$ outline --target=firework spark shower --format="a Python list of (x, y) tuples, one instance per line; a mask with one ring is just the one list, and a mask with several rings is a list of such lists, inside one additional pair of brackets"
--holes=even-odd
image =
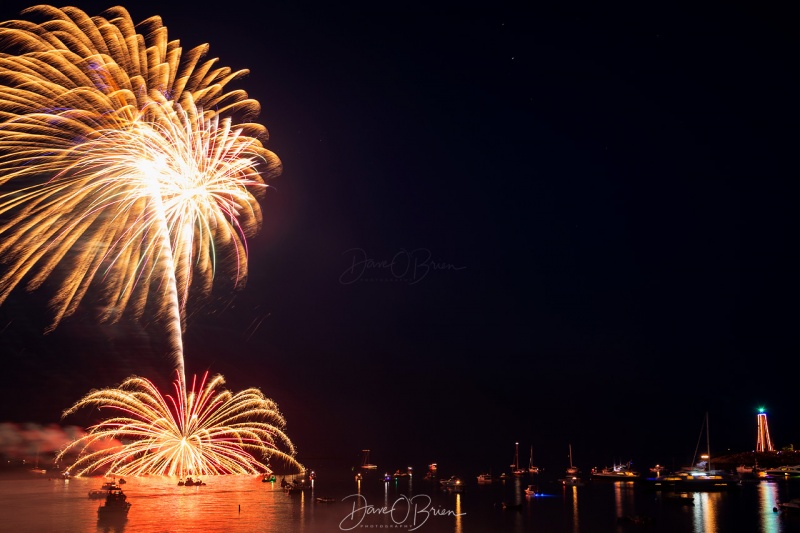
[(261, 108), (241, 90), (225, 92), (226, 85), (248, 73), (218, 66), (216, 59), (206, 59), (207, 44), (184, 52), (178, 40), (169, 40), (159, 17), (152, 17), (135, 26), (124, 7), (111, 8), (101, 17), (90, 17), (78, 9), (37, 6), (22, 13), (43, 22), (9, 21), (0, 25), (0, 119), (0, 213), (3, 217), (0, 248), (5, 266), (0, 282), (0, 304), (18, 285), (34, 291), (56, 276), (58, 289), (52, 297), (53, 327), (76, 310), (89, 291), (101, 308), (99, 320), (113, 322), (126, 313), (134, 317), (157, 315), (170, 336), (175, 364), (183, 375), (182, 331), (188, 297), (209, 294), (214, 277), (223, 271), (240, 284), (247, 279), (246, 238), (260, 230), (261, 214), (258, 199), (266, 186), (264, 179), (280, 174), (280, 160), (263, 145), (268, 131), (252, 120)]
[[(235, 394), (216, 390), (223, 381), (218, 376), (196, 390), (187, 388), (182, 337), (189, 302), (210, 295), (215, 280), (224, 275), (237, 288), (247, 279), (247, 239), (259, 231), (261, 224), (260, 200), (269, 180), (282, 172), (279, 158), (265, 147), (267, 129), (254, 121), (261, 107), (242, 90), (227, 91), (227, 85), (248, 73), (217, 65), (206, 44), (185, 51), (178, 40), (170, 40), (158, 15), (135, 24), (124, 7), (113, 7), (96, 17), (72, 7), (34, 6), (22, 12), (24, 19), (0, 23), (0, 257), (0, 305), (19, 286), (31, 291), (51, 287), (52, 328), (77, 311), (84, 300), (91, 300), (101, 322), (115, 322), (124, 317), (157, 321), (168, 338), (178, 379), (169, 405), (147, 379), (129, 378), (118, 388), (91, 392), (64, 414), (88, 405), (124, 410), (129, 418), (112, 418), (94, 427), (76, 446), (108, 438), (133, 438), (133, 443), (111, 453), (81, 456), (83, 471), (101, 466), (128, 473), (245, 473), (263, 466), (262, 459), (276, 454), (290, 460), (294, 447), (283, 432), (284, 422), (275, 405), (254, 389)], [(180, 443), (198, 443), (184, 448), (186, 453), (171, 453), (173, 439)], [(156, 421), (172, 421), (164, 428)]]
[[(68, 414), (84, 407), (97, 406), (115, 410), (119, 416), (109, 418), (92, 427), (87, 435), (73, 442), (61, 451), (59, 459), (77, 450), (80, 454), (72, 467), (77, 475), (97, 470), (114, 472), (119, 475), (159, 474), (163, 475), (256, 474), (267, 470), (268, 466), (262, 463), (260, 456), (264, 450), (269, 450), (269, 456), (300, 469), (300, 465), (293, 458), (293, 445), (281, 428), (286, 424), (276, 405), (255, 388), (234, 393), (218, 388), (225, 382), (220, 375), (208, 380), (207, 373), (199, 384), (194, 379), (191, 390), (185, 390), (182, 380), (176, 378), (174, 395), (162, 395), (150, 381), (143, 378), (131, 377), (117, 388), (93, 391), (72, 407)], [(111, 440), (131, 443), (99, 450), (97, 445)]]

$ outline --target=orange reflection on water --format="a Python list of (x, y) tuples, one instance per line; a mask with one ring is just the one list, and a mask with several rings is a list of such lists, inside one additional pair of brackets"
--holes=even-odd
[(461, 494), (456, 492), (455, 511), (455, 533), (463, 533), (462, 515)]
[(695, 503), (693, 514), (693, 527), (695, 533), (719, 533), (716, 512), (721, 503), (722, 494), (718, 492), (699, 492)]
[(562, 485), (564, 494), (565, 501), (571, 497), (572, 503), (573, 532), (579, 533), (579, 529), (578, 500), (578, 487), (576, 486)]
[(781, 526), (779, 522), (780, 514), (773, 510), (777, 508), (778, 498), (778, 487), (775, 483), (761, 482), (758, 485), (758, 498), (760, 522), (760, 533), (777, 533), (781, 531)]

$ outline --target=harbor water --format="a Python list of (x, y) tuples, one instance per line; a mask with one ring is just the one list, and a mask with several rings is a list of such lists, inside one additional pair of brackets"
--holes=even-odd
[[(99, 519), (97, 510), (103, 501), (87, 497), (90, 490), (99, 488), (104, 478), (97, 477), (64, 479), (26, 472), (0, 475), (0, 531), (12, 533), (43, 532), (75, 533), (90, 532), (162, 533), (168, 532), (243, 533), (276, 532), (324, 532), (382, 530), (431, 533), (526, 532), (551, 533), (623, 533), (642, 529), (655, 533), (786, 533), (800, 531), (800, 520), (777, 511), (777, 503), (800, 496), (800, 480), (753, 481), (733, 491), (691, 493), (691, 502), (668, 497), (636, 482), (590, 481), (581, 487), (565, 486), (557, 481), (525, 476), (481, 485), (476, 477), (464, 478), (463, 492), (443, 490), (437, 480), (426, 480), (421, 476), (401, 477), (385, 482), (373, 471), (358, 482), (349, 470), (320, 469), (311, 490), (294, 494), (285, 493), (278, 482), (263, 482), (260, 476), (220, 476), (205, 478), (206, 486), (178, 486), (177, 479), (155, 476), (126, 479), (122, 487), (132, 506), (126, 518)], [(529, 496), (524, 491), (532, 483), (537, 485), (539, 495)]]

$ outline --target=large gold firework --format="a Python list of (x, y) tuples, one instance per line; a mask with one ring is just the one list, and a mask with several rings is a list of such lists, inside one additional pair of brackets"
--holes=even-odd
[(269, 457), (299, 469), (277, 405), (254, 388), (235, 394), (220, 389), (222, 376), (186, 387), (182, 336), (189, 297), (210, 294), (215, 276), (222, 272), (241, 287), (247, 276), (247, 239), (261, 228), (260, 200), (267, 180), (281, 173), (280, 159), (263, 145), (268, 137), (265, 127), (253, 121), (261, 107), (242, 90), (227, 91), (227, 85), (248, 73), (218, 66), (217, 59), (206, 59), (208, 44), (184, 51), (178, 40), (171, 40), (157, 15), (135, 25), (126, 9), (117, 6), (93, 17), (74, 7), (59, 8), (42, 5), (22, 11), (36, 21), (16, 20), (0, 23), (0, 263), (0, 305), (20, 285), (31, 291), (52, 285), (53, 329), (91, 296), (102, 322), (115, 322), (123, 316), (158, 318), (167, 331), (177, 372), (175, 396), (164, 396), (146, 379), (132, 376), (118, 387), (93, 391), (65, 412), (65, 416), (90, 405), (119, 413), (91, 427), (88, 434), (65, 448), (58, 458), (79, 454), (72, 469), (80, 474), (101, 469), (124, 475), (253, 473), (265, 470)]
[(155, 15), (135, 26), (125, 8), (114, 6), (95, 18), (73, 7), (35, 6), (22, 12), (42, 22), (15, 20), (0, 24), (0, 121), (0, 254), (4, 267), (0, 281), (0, 305), (19, 284), (33, 291), (49, 280), (58, 288), (52, 298), (53, 327), (76, 310), (89, 289), (93, 291), (102, 321), (113, 322), (126, 313), (136, 318), (150, 313), (160, 318), (169, 333), (176, 365), (183, 375), (182, 333), (189, 294), (209, 294), (215, 273), (223, 268), (235, 283), (244, 283), (247, 273), (246, 238), (257, 232), (262, 221), (258, 199), (266, 186), (264, 179), (280, 174), (279, 158), (262, 144), (268, 137), (265, 127), (250, 120), (260, 112), (260, 105), (242, 90), (226, 91), (226, 84), (248, 73), (217, 66), (217, 59), (205, 59), (208, 44), (184, 52), (178, 40), (169, 40), (161, 19)]
[[(294, 470), (303, 470), (294, 458), (294, 447), (284, 432), (285, 422), (275, 403), (267, 398), (257, 389), (248, 389), (234, 394), (218, 388), (225, 382), (220, 375), (207, 382), (207, 373), (198, 384), (196, 377), (189, 391), (180, 377), (174, 381), (175, 395), (162, 395), (150, 381), (139, 377), (130, 377), (118, 387), (91, 392), (65, 412), (65, 416), (85, 407), (95, 406), (119, 413), (89, 428), (88, 434), (72, 443), (58, 455), (57, 462), (76, 451), (79, 455), (70, 470), (77, 475), (100, 471), (112, 475), (140, 475), (145, 474), (178, 475), (254, 474), (268, 471), (267, 460), (279, 461)], [(112, 441), (120, 441), (118, 446), (107, 446)]]

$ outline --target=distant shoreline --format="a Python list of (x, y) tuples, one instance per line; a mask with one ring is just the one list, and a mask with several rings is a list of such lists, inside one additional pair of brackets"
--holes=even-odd
[(774, 468), (783, 466), (800, 464), (800, 451), (791, 450), (787, 451), (761, 452), (744, 452), (729, 454), (722, 456), (711, 458), (712, 468), (735, 468), (741, 465), (750, 466), (757, 465), (762, 468)]

